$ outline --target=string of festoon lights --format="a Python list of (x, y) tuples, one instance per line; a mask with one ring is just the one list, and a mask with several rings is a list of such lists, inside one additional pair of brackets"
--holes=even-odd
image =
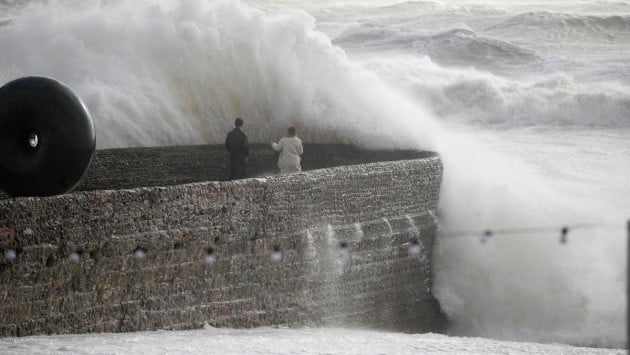
[[(516, 228), (505, 228), (478, 230), (440, 231), (440, 237), (446, 239), (455, 238), (478, 238), (481, 244), (486, 244), (491, 238), (496, 236), (523, 235), (538, 235), (545, 234), (558, 236), (559, 243), (563, 245), (568, 243), (570, 232), (577, 230), (604, 230), (619, 231), (624, 228), (619, 224), (578, 224), (574, 225), (567, 225), (559, 227), (538, 227)], [(626, 233), (627, 237), (626, 250), (626, 256), (627, 260), (626, 267), (626, 334), (628, 355), (630, 352), (630, 218), (626, 223)]]
[[(481, 244), (484, 244), (493, 237), (516, 235), (556, 235), (560, 244), (567, 244), (569, 240), (569, 236), (571, 232), (581, 230), (603, 230), (618, 231), (623, 230), (622, 224), (574, 224), (576, 225), (548, 226), (527, 227), (513, 228), (503, 228), (476, 230), (452, 230), (440, 231), (439, 234), (442, 238), (458, 238), (462, 237), (471, 238), (478, 238)], [(630, 238), (630, 218), (627, 222), (627, 231)]]
[[(620, 230), (620, 224), (577, 224), (573, 225), (565, 225), (557, 227), (535, 227), (503, 228), (476, 230), (456, 230), (452, 231), (448, 230), (438, 232), (440, 237), (444, 240), (452, 238), (477, 238), (481, 244), (485, 244), (493, 238), (504, 236), (516, 235), (520, 236), (527, 235), (556, 235), (560, 244), (568, 244), (571, 232), (582, 230)], [(210, 264), (214, 263), (217, 258), (216, 250), (212, 247), (208, 247), (203, 250), (203, 262)], [(411, 238), (408, 244), (408, 250), (410, 255), (417, 255), (421, 252), (422, 248), (420, 241), (416, 238)], [(337, 251), (336, 255), (341, 258), (346, 258), (349, 254), (349, 245), (347, 241), (342, 241), (336, 244)], [(269, 255), (272, 261), (277, 262), (282, 261), (282, 247), (278, 244), (274, 244), (271, 249)], [(15, 261), (23, 250), (17, 249), (4, 249), (4, 258), (9, 261)], [(149, 251), (144, 247), (139, 245), (130, 252), (137, 259), (143, 259), (148, 256)], [(68, 260), (75, 262), (80, 262), (83, 256), (83, 250), (78, 249), (68, 253)], [(630, 218), (627, 222), (627, 228), (628, 238), (630, 241)], [(629, 253), (630, 259), (630, 243), (628, 243)]]
[[(624, 228), (619, 224), (577, 224), (555, 227), (544, 226), (540, 227), (502, 228), (478, 230), (438, 231), (439, 237), (443, 240), (462, 238), (477, 238), (481, 244), (486, 244), (493, 238), (504, 236), (547, 235), (555, 235), (561, 245), (566, 245), (572, 232), (580, 230), (604, 230), (619, 231)], [(626, 300), (627, 306), (626, 322), (628, 351), (630, 355), (630, 219), (628, 219), (626, 228), (627, 236), (627, 286), (626, 290), (627, 294)], [(350, 256), (349, 244), (346, 240), (327, 245), (330, 249), (334, 251), (333, 255), (339, 260), (348, 260)], [(207, 247), (201, 250), (201, 261), (209, 266), (217, 262), (217, 253), (213, 247)], [(283, 251), (281, 245), (276, 243), (271, 245), (268, 256), (273, 263), (281, 263), (283, 259)], [(422, 245), (417, 237), (412, 237), (407, 244), (409, 256), (414, 257), (419, 256), (422, 251)], [(137, 260), (142, 260), (149, 256), (149, 250), (139, 245), (129, 253)], [(4, 256), (6, 260), (12, 263), (18, 259), (23, 250), (17, 249), (4, 249)], [(69, 253), (68, 260), (75, 263), (82, 262), (84, 251), (79, 249)]]

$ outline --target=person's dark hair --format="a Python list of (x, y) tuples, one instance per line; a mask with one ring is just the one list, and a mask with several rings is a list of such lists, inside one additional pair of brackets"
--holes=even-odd
[(243, 120), (240, 118), (236, 118), (235, 121), (235, 126), (238, 127), (242, 127), (243, 125)]
[(295, 127), (289, 127), (288, 129), (288, 133), (290, 136), (294, 136), (296, 135), (296, 131)]

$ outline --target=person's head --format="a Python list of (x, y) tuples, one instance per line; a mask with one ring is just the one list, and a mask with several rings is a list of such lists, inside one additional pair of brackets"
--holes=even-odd
[(242, 127), (243, 125), (243, 120), (240, 118), (236, 118), (235, 121), (235, 126), (238, 127)]
[(295, 136), (296, 136), (296, 131), (295, 127), (291, 127), (293, 126), (289, 127), (287, 131), (288, 131), (288, 135), (292, 137)]

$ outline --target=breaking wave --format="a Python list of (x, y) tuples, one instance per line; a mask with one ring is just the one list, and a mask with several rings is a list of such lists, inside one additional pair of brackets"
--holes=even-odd
[(487, 28), (486, 31), (522, 36), (525, 31), (535, 32), (538, 36), (542, 36), (559, 40), (564, 39), (581, 39), (588, 38), (622, 42), (625, 43), (630, 41), (630, 16), (625, 15), (605, 16), (564, 14), (545, 11), (539, 11), (520, 14), (512, 17), (499, 24)]
[(397, 50), (404, 49), (415, 52), (420, 55), (427, 55), (439, 63), (448, 65), (473, 66), (480, 68), (487, 68), (501, 66), (534, 65), (542, 60), (535, 51), (493, 38), (479, 35), (470, 29), (454, 29), (434, 34), (418, 33), (414, 34), (406, 32), (390, 30), (373, 25), (354, 25), (347, 28), (336, 37), (334, 42), (345, 47), (375, 50)]
[(429, 104), (437, 115), (446, 121), (481, 126), (500, 126), (506, 128), (524, 126), (547, 126), (580, 128), (605, 127), (609, 128), (630, 127), (630, 95), (626, 86), (615, 82), (607, 82), (584, 84), (565, 74), (557, 74), (518, 80), (514, 79), (509, 80), (493, 74), (472, 69), (452, 69), (446, 70), (424, 59), (422, 69), (415, 67), (414, 80), (410, 87), (418, 99)]
[[(435, 33), (402, 33), (370, 26), (337, 37), (335, 42), (345, 47), (372, 46), (365, 61), (352, 60), (324, 34), (316, 30), (316, 19), (304, 11), (288, 10), (266, 13), (234, 1), (84, 1), (79, 8), (74, 1), (50, 1), (25, 5), (0, 27), (0, 83), (26, 75), (48, 75), (69, 84), (84, 99), (95, 120), (98, 148), (185, 144), (221, 143), (237, 115), (245, 118), (245, 128), (252, 142), (268, 142), (281, 136), (289, 124), (297, 125), (305, 142), (349, 142), (372, 148), (409, 148), (438, 150), (443, 159), (445, 170), (440, 209), (445, 227), (574, 222), (588, 219), (605, 220), (606, 211), (550, 187), (550, 183), (517, 158), (486, 149), (474, 139), (446, 130), (443, 126), (546, 125), (628, 127), (630, 112), (627, 87), (618, 82), (584, 83), (565, 73), (509, 79), (473, 68), (451, 68), (436, 64), (438, 57), (481, 66), (499, 62), (526, 67), (540, 61), (540, 54), (496, 37), (479, 34), (463, 28)], [(436, 294), (458, 333), (526, 340), (563, 341), (601, 345), (622, 344), (622, 333), (623, 280), (617, 239), (582, 248), (557, 250), (527, 238), (511, 243), (496, 243), (489, 249), (472, 251), (469, 244), (443, 240), (437, 254)]]
[(213, 2), (196, 1), (182, 2), (174, 11), (146, 0), (138, 3), (116, 2), (106, 5), (97, 2), (77, 8), (64, 2), (53, 2), (54, 5), (35, 4), (26, 7), (12, 23), (0, 29), (0, 47), (6, 49), (0, 59), (0, 79), (4, 82), (19, 76), (32, 75), (51, 76), (70, 84), (84, 100), (94, 115), (98, 148), (184, 144), (221, 143), (237, 115), (244, 117), (252, 142), (266, 142), (275, 139), (291, 124), (299, 125), (307, 141), (346, 141), (368, 146), (410, 145), (419, 138), (430, 134), (424, 129), (400, 131), (389, 122), (391, 113), (387, 107), (396, 106), (403, 117), (415, 116), (417, 128), (429, 117), (423, 111), (389, 91), (376, 77), (348, 60), (343, 51), (333, 46), (326, 36), (313, 30), (315, 19), (303, 12), (281, 13), (273, 16), (249, 9), (233, 1)]

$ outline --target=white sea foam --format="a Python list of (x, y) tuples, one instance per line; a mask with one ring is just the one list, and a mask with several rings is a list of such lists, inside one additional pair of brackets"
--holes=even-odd
[[(558, 341), (609, 346), (623, 346), (625, 321), (623, 219), (630, 215), (630, 189), (625, 178), (630, 175), (628, 63), (619, 57), (620, 45), (615, 36), (627, 35), (625, 21), (610, 16), (627, 7), (578, 0), (579, 12), (597, 8), (601, 15), (550, 15), (572, 11), (567, 1), (539, 4), (515, 1), (391, 2), (250, 2), (269, 11), (260, 11), (237, 1), (114, 1), (82, 1), (53, 1), (28, 4), (0, 25), (0, 82), (26, 75), (48, 75), (64, 81), (77, 91), (94, 115), (99, 148), (222, 142), (236, 115), (244, 117), (251, 142), (267, 142), (278, 137), (288, 124), (298, 125), (305, 142), (350, 142), (373, 148), (414, 148), (438, 150), (445, 166), (440, 207), (444, 230), (523, 227), (585, 223), (609, 223), (620, 226), (615, 230), (571, 231), (566, 246), (557, 242), (558, 234), (492, 237), (482, 245), (475, 239), (442, 237), (436, 251), (436, 295), (453, 323), (452, 332), (522, 340)], [(575, 27), (577, 19), (598, 28), (598, 38), (612, 29), (610, 46), (594, 43), (583, 34), (571, 38), (581, 45), (533, 41), (540, 33), (515, 34), (521, 20), (531, 29), (541, 16), (545, 22), (564, 21)], [(342, 34), (336, 43), (344, 49), (332, 44), (330, 37)]]
[(0, 338), (0, 352), (18, 355), (53, 355), (134, 354), (166, 354), (170, 355), (189, 354), (224, 354), (228, 355), (255, 354), (274, 354), (278, 355), (291, 354), (376, 354), (409, 355), (424, 354), (437, 355), (452, 354), (485, 355), (505, 353), (509, 351), (510, 355), (550, 355), (563, 354), (586, 355), (620, 355), (622, 350), (606, 349), (580, 348), (557, 344), (546, 345), (533, 343), (497, 341), (483, 338), (471, 338), (449, 337), (438, 334), (411, 334), (335, 328), (291, 328), (217, 329), (206, 324), (203, 329), (183, 331), (166, 331), (64, 335), (55, 335), (13, 338)]
[[(298, 124), (307, 140), (341, 140), (382, 147), (392, 144), (377, 136), (400, 136), (397, 146), (410, 145), (419, 138), (389, 123), (392, 105), (400, 115), (413, 116), (417, 127), (430, 125), (422, 111), (391, 92), (380, 83), (378, 78), (347, 60), (343, 51), (333, 46), (325, 35), (313, 30), (314, 19), (304, 12), (296, 11), (268, 16), (234, 2), (187, 1), (172, 11), (147, 1), (137, 2), (116, 2), (110, 5), (76, 7), (53, 1), (54, 6), (34, 5), (27, 8), (0, 32), (0, 46), (7, 49), (2, 58), (0, 76), (2, 81), (25, 75), (46, 75), (55, 77), (74, 87), (94, 114), (98, 147), (208, 143), (221, 143), (236, 116), (244, 116), (251, 141), (265, 142), (275, 138), (291, 123)], [(429, 134), (426, 129), (416, 131), (428, 141)]]

